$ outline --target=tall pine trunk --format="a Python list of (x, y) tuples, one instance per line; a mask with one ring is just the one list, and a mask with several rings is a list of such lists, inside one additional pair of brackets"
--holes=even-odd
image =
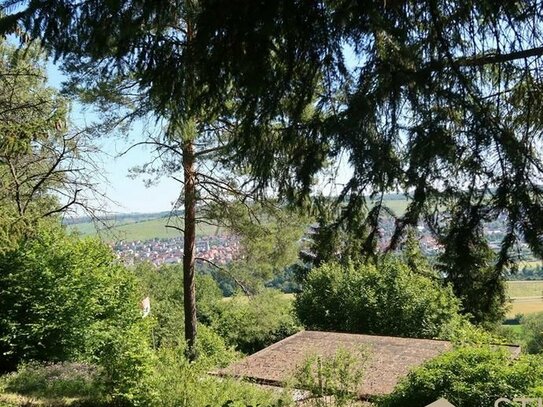
[(196, 227), (196, 182), (195, 163), (194, 144), (192, 139), (184, 141), (183, 150), (184, 192), (184, 243), (183, 264), (184, 298), (184, 319), (185, 337), (188, 347), (188, 356), (190, 360), (194, 360), (196, 356), (194, 348), (197, 327), (196, 310), (195, 283), (195, 249)]

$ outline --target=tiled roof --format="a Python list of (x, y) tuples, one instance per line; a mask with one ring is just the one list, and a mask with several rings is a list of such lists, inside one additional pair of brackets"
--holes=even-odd
[[(297, 368), (310, 355), (331, 356), (341, 349), (358, 351), (362, 348), (366, 350), (367, 358), (364, 364), (364, 375), (358, 394), (363, 398), (390, 393), (401, 378), (405, 376), (412, 369), (452, 348), (452, 344), (448, 341), (381, 336), (311, 331), (302, 331), (270, 346), (216, 373), (221, 375), (245, 378), (258, 383), (279, 386), (291, 379)], [(507, 347), (515, 357), (520, 351), (520, 347), (513, 345)]]

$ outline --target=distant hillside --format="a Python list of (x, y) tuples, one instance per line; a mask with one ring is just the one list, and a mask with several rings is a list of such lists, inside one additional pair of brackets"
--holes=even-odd
[[(170, 216), (170, 212), (159, 212), (155, 213), (144, 213), (118, 214), (107, 217), (101, 221), (107, 225), (100, 224), (95, 224), (87, 217), (68, 219), (64, 222), (70, 230), (78, 231), (82, 236), (101, 235), (105, 240), (112, 241), (124, 240), (128, 241), (141, 240), (147, 240), (155, 238), (171, 238), (180, 236), (181, 233), (177, 230), (165, 227)], [(387, 199), (383, 202), (389, 207), (398, 215), (403, 214), (409, 202), (403, 195), (387, 195)], [(216, 227), (201, 223), (197, 228), (197, 234), (201, 236), (215, 235), (224, 231), (218, 230)], [(174, 221), (169, 223), (178, 224)], [(177, 213), (182, 216), (182, 212)]]
[[(106, 222), (122, 224), (153, 219), (163, 218), (167, 218), (172, 213), (169, 211), (161, 211), (163, 212), (145, 213), (127, 213), (109, 214), (101, 217), (102, 222)], [(63, 221), (64, 224), (69, 225), (79, 224), (92, 223), (92, 219), (88, 216), (81, 216), (83, 217), (65, 218)], [(177, 215), (181, 215), (184, 213), (181, 211), (177, 211), (173, 213)]]
[[(97, 225), (89, 221), (67, 225), (70, 230), (78, 231), (81, 235), (86, 236), (98, 235), (102, 236), (105, 240), (112, 241), (127, 240), (125, 241), (147, 240), (157, 238), (169, 238), (178, 237), (182, 234), (178, 230), (165, 227), (168, 223), (168, 216), (161, 215), (157, 214), (153, 219), (152, 214), (146, 214), (148, 218), (124, 218), (122, 222), (118, 221), (105, 221), (107, 227), (100, 224)], [(197, 227), (197, 234), (201, 236), (207, 236), (221, 233), (221, 229), (216, 227), (205, 224), (199, 224)], [(182, 225), (176, 221), (170, 221), (169, 224)]]

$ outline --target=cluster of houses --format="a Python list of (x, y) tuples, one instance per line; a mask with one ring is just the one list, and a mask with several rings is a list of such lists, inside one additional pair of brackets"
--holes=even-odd
[[(504, 214), (495, 220), (484, 224), (483, 229), (485, 235), (489, 243), (490, 248), (495, 251), (499, 251), (501, 247), (501, 243), (506, 234), (507, 228), (507, 219)], [(427, 255), (432, 256), (436, 255), (442, 250), (442, 246), (432, 234), (428, 227), (421, 222), (417, 227), (421, 249)], [(394, 232), (395, 226), (395, 220), (391, 217), (383, 217), (380, 221), (379, 231), (381, 236), (380, 246), (383, 250), (387, 247)], [(526, 259), (533, 256), (528, 246), (525, 242), (519, 242), (519, 257)]]
[[(150, 262), (156, 265), (181, 263), (183, 255), (183, 237), (176, 237), (168, 239), (155, 239), (143, 241), (120, 241), (114, 244), (113, 248), (119, 258), (123, 260), (126, 264), (132, 264), (139, 261), (145, 261)], [(224, 234), (215, 236), (203, 236), (196, 239), (196, 256), (201, 259), (209, 260), (217, 264), (226, 264), (239, 257), (240, 251), (240, 242), (239, 238), (233, 235)]]
[[(127, 264), (132, 264), (139, 261), (147, 261), (156, 265), (181, 263), (183, 254), (183, 237), (155, 239), (143, 241), (118, 241), (113, 247), (118, 256)], [(211, 261), (217, 264), (226, 264), (240, 257), (240, 238), (231, 234), (222, 234), (220, 235), (198, 237), (196, 241), (196, 250), (198, 258)], [(484, 225), (484, 232), (492, 249), (498, 251), (506, 232), (506, 218), (500, 218)], [(421, 224), (417, 227), (422, 251), (429, 256), (433, 256), (439, 253), (441, 249), (441, 245), (430, 232), (426, 225)], [(381, 238), (379, 246), (383, 249), (387, 247), (395, 227), (394, 219), (390, 217), (383, 217), (380, 221), (379, 231)], [(531, 253), (526, 243), (520, 243), (521, 258), (531, 258)], [(302, 239), (302, 243), (311, 240), (311, 236), (318, 226), (313, 224), (309, 229), (307, 235)]]

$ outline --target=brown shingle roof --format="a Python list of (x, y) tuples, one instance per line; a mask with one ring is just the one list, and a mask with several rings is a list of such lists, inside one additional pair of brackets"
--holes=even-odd
[[(300, 365), (311, 355), (332, 356), (340, 349), (357, 351), (363, 348), (367, 348), (368, 358), (364, 366), (364, 377), (358, 394), (363, 398), (390, 393), (401, 378), (405, 376), (411, 369), (440, 354), (452, 348), (452, 344), (447, 341), (380, 336), (310, 331), (302, 331), (270, 346), (228, 367), (217, 372), (217, 374), (245, 378), (259, 383), (280, 386), (290, 379)], [(510, 351), (516, 355), (520, 350), (519, 346), (510, 345)]]

